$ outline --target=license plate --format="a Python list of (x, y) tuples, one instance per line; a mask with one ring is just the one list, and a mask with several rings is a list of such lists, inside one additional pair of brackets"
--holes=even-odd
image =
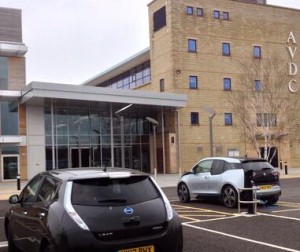
[(119, 250), (118, 252), (155, 252), (154, 246), (152, 244), (151, 246), (147, 246), (132, 248)]
[(268, 190), (272, 189), (272, 186), (270, 185), (261, 185), (263, 186), (259, 186), (260, 190)]

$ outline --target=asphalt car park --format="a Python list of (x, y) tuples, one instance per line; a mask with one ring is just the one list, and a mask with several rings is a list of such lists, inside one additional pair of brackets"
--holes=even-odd
[[(239, 214), (236, 208), (231, 209), (224, 207), (219, 201), (194, 199), (188, 203), (181, 203), (178, 198), (175, 187), (163, 188), (173, 207), (179, 215), (182, 222), (184, 235), (184, 252), (197, 252), (202, 251), (213, 252), (217, 251), (232, 252), (265, 251), (263, 252), (283, 251), (300, 252), (300, 183), (300, 178), (293, 179), (285, 179), (281, 181), (282, 189), (282, 195), (276, 205), (258, 205), (257, 214), (247, 214), (248, 209), (246, 205), (241, 208), (241, 214)], [(3, 215), (5, 210), (9, 206), (7, 202), (0, 202), (0, 251), (7, 251), (6, 243), (6, 239), (3, 232)]]

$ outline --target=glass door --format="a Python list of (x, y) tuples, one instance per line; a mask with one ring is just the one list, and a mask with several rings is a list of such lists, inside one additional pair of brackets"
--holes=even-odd
[(16, 179), (18, 174), (19, 168), (19, 155), (2, 155), (1, 163), (2, 171), (2, 179), (5, 180), (9, 180)]

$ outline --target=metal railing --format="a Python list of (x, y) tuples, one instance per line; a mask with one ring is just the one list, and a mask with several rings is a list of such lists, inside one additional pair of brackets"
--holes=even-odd
[[(257, 201), (257, 196), (256, 192), (258, 189), (257, 187), (254, 187), (250, 188), (238, 188), (238, 212), (240, 215), (240, 205), (243, 204), (248, 204), (249, 207), (249, 204), (253, 204), (254, 208), (254, 209), (253, 213), (250, 213), (249, 208), (248, 206), (248, 213), (251, 214), (255, 214), (256, 216), (257, 210), (257, 205), (258, 199)], [(242, 201), (240, 195), (242, 191), (252, 191), (252, 196), (253, 196), (252, 200), (248, 200)]]

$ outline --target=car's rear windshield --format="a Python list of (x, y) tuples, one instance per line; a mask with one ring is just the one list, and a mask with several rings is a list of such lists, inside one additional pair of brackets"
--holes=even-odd
[(271, 164), (266, 161), (256, 160), (252, 160), (250, 161), (244, 162), (240, 164), (236, 164), (241, 167), (240, 168), (244, 169), (244, 171), (252, 170), (255, 171), (260, 171), (264, 169), (266, 169), (273, 168)]
[(72, 204), (78, 205), (101, 206), (121, 205), (134, 204), (142, 202), (149, 201), (156, 198), (160, 195), (158, 191), (148, 176), (133, 176), (128, 178), (102, 178), (92, 179), (76, 180), (73, 182), (72, 197)]

